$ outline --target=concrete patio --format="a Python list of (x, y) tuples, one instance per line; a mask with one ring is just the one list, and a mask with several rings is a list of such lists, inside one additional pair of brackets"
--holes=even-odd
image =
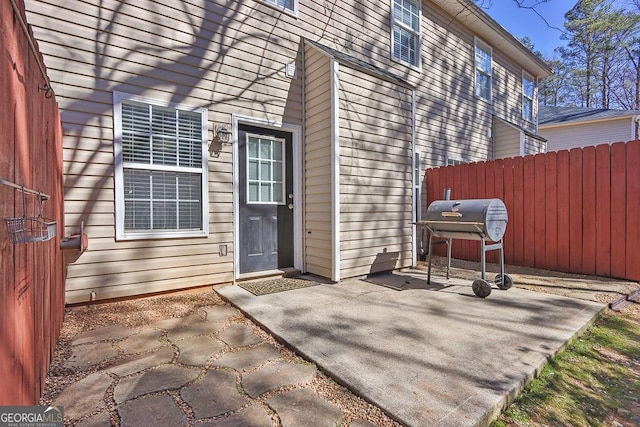
[(246, 314), (297, 352), (312, 361), (354, 392), (380, 407), (398, 421), (408, 426), (486, 426), (551, 357), (570, 340), (586, 328), (605, 304), (514, 288), (507, 291), (494, 290), (487, 299), (474, 297), (469, 280), (433, 276), (431, 285), (426, 285), (426, 272), (408, 270), (377, 275), (364, 279), (350, 279), (334, 285), (326, 284), (256, 297), (238, 286), (219, 287), (215, 290)]

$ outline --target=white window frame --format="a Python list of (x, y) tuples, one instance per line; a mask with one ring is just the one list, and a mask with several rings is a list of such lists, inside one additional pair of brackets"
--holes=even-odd
[[(473, 53), (474, 63), (474, 94), (476, 98), (484, 100), (491, 104), (493, 100), (493, 51), (491, 46), (483, 41), (477, 37), (474, 37), (474, 49)], [(478, 65), (477, 57), (476, 53), (478, 49), (488, 52), (491, 62), (489, 73), (479, 70)], [(478, 72), (489, 76), (489, 97), (488, 99), (480, 95), (478, 91)]]
[(445, 166), (453, 166), (457, 165), (466, 164), (470, 162), (461, 158), (453, 158), (451, 157), (447, 154), (445, 157)]
[[(393, 61), (409, 66), (421, 72), (422, 31), (422, 0), (408, 0), (416, 5), (418, 9), (418, 28), (417, 30), (412, 27), (407, 25), (402, 22), (395, 19), (394, 9), (395, 7), (395, 0), (390, 0), (391, 15), (390, 48), (391, 46), (390, 56)], [(394, 55), (394, 30), (396, 26), (409, 32), (416, 37), (416, 49), (415, 64), (404, 60)]]
[[(208, 206), (208, 116), (207, 108), (201, 108), (164, 102), (142, 96), (113, 91), (114, 148), (115, 168), (114, 174), (115, 184), (115, 198), (116, 240), (163, 239), (193, 237), (206, 237), (209, 233)], [(125, 164), (123, 157), (122, 130), (122, 103), (129, 101), (155, 106), (199, 113), (202, 117), (202, 146), (201, 150), (202, 154), (201, 168), (194, 168), (179, 166), (153, 165)], [(202, 221), (200, 230), (153, 230), (129, 231), (125, 230), (124, 168), (133, 169), (140, 169), (161, 171), (200, 173), (202, 178), (201, 183), (201, 190), (202, 210), (201, 215)]]
[[(286, 205), (286, 172), (287, 174), (286, 165), (286, 141), (284, 138), (280, 138), (251, 133), (246, 133), (246, 140), (247, 153), (246, 158), (246, 169), (247, 173), (246, 180), (246, 203), (252, 205)], [(250, 182), (249, 177), (249, 163), (250, 159), (249, 152), (249, 141), (250, 137), (262, 139), (267, 139), (273, 141), (277, 141), (281, 143), (282, 182), (281, 183), (281, 193), (282, 197), (280, 201), (249, 201), (249, 187)], [(262, 183), (262, 179), (258, 179), (258, 183)], [(258, 168), (258, 175), (260, 174), (260, 170)]]
[(293, 4), (293, 9), (290, 9), (286, 7), (279, 4), (278, 5), (278, 0), (256, 0), (259, 1), (259, 2), (291, 15), (297, 17), (298, 15), (298, 0), (292, 0)]
[[(535, 116), (534, 109), (536, 93), (536, 82), (534, 77), (525, 71), (523, 71), (522, 76), (522, 118), (527, 121), (533, 123), (535, 122)], [(528, 95), (525, 91), (525, 80), (529, 80), (532, 84), (533, 90), (530, 97)], [(528, 100), (531, 104), (531, 117), (526, 117), (525, 112), (525, 104)]]

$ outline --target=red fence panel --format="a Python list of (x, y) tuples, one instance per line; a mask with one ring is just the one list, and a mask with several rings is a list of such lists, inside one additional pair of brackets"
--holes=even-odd
[[(504, 237), (505, 259), (510, 264), (587, 274), (594, 274), (640, 281), (640, 213), (640, 141), (625, 142), (515, 158), (431, 169), (427, 173), (429, 191), (428, 202), (441, 198), (444, 186), (452, 187), (452, 199), (497, 197), (504, 201), (509, 213), (509, 223)], [(455, 241), (453, 253), (454, 257), (473, 260), (479, 260), (479, 246), (477, 242)], [(497, 254), (489, 252), (487, 260), (497, 262)]]
[(569, 172), (571, 178), (569, 184), (569, 240), (570, 244), (569, 259), (569, 272), (576, 273), (581, 273), (582, 265), (582, 240), (583, 236), (582, 225), (583, 208), (582, 203), (582, 180), (577, 178), (582, 176), (582, 149), (577, 148), (569, 151)]
[(610, 145), (604, 144), (596, 147), (596, 199), (595, 203), (596, 217), (596, 246), (597, 250), (596, 259), (596, 275), (609, 276), (611, 272), (611, 160)]
[(545, 268), (552, 270), (557, 269), (558, 245), (558, 224), (557, 173), (557, 157), (555, 152), (547, 154), (544, 158), (546, 159), (546, 169), (544, 179), (545, 185), (544, 189), (545, 209), (545, 225), (543, 234), (535, 242), (541, 242), (545, 255)]
[(4, 219), (24, 216), (37, 217), (40, 209), (37, 195), (23, 195), (22, 191), (6, 185), (0, 184), (0, 294), (0, 405), (32, 405), (37, 403), (44, 388), (46, 375), (63, 319), (64, 307), (64, 258), (59, 246), (60, 234), (64, 233), (63, 213), (62, 152), (62, 135), (59, 112), (55, 99), (41, 89), (47, 78), (41, 75), (38, 63), (43, 57), (32, 51), (28, 40), (34, 36), (24, 33), (20, 20), (25, 20), (24, 3), (20, 0), (16, 0), (17, 10), (13, 10), (13, 2), (0, 2), (0, 50), (4, 53), (0, 57), (0, 116), (0, 179), (38, 191), (51, 196), (43, 205), (43, 216), (56, 220), (58, 237), (45, 242), (11, 244)]

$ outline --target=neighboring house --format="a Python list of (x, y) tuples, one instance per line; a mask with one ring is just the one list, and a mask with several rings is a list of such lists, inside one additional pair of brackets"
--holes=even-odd
[(424, 167), (442, 165), (448, 157), (480, 162), (493, 157), (493, 137), (503, 122), (518, 129), (517, 144), (536, 145), (537, 80), (550, 74), (548, 66), (474, 4), (466, 0), (415, 0), (326, 2), (318, 0), (175, 1), (166, 0), (126, 2), (85, 0), (49, 1), (26, 0), (28, 16), (43, 53), (61, 109), (64, 131), (66, 225), (73, 231), (84, 221), (91, 248), (68, 267), (67, 294), (68, 303), (116, 297), (228, 282), (294, 269), (337, 280), (415, 264), (418, 238), (412, 222), (424, 211)]
[(640, 119), (640, 110), (596, 109), (588, 108), (539, 106), (539, 131), (542, 136), (547, 139), (547, 151), (556, 151), (578, 147), (593, 146), (606, 143), (625, 142), (638, 139), (638, 123)]

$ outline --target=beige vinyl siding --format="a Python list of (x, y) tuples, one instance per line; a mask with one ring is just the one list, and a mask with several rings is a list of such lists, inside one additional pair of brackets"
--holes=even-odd
[[(421, 154), (422, 169), (443, 164), (446, 157), (480, 162), (493, 156), (490, 136), (494, 114), (530, 129), (521, 120), (521, 68), (493, 46), (494, 62), (493, 105), (475, 98), (473, 91), (474, 62), (473, 57), (474, 35), (454, 17), (427, 0), (422, 4), (422, 71), (391, 60), (390, 3), (367, 0), (351, 0), (332, 5), (322, 0), (300, 0), (297, 17), (255, 0), (239, 2), (148, 0), (125, 2), (114, 0), (26, 0), (28, 17), (45, 59), (63, 118), (66, 220), (66, 234), (77, 231), (80, 221), (85, 221), (90, 239), (90, 250), (69, 266), (70, 303), (84, 300), (93, 289), (106, 296), (110, 287), (133, 294), (229, 281), (233, 271), (232, 147), (224, 144), (218, 157), (209, 157), (209, 237), (202, 239), (120, 242), (114, 240), (113, 91), (140, 95), (163, 102), (176, 103), (208, 109), (210, 142), (215, 124), (231, 124), (233, 114), (303, 126), (304, 211), (303, 225), (305, 269), (326, 277), (331, 277), (331, 176), (329, 59), (309, 52), (303, 63), (302, 36), (317, 41), (395, 74), (416, 88), (416, 145)], [(376, 97), (378, 81), (367, 76), (355, 92), (371, 94), (370, 99), (344, 112), (358, 113), (358, 117), (340, 116), (341, 138), (347, 138), (353, 153), (343, 152), (341, 175), (352, 179), (339, 187), (344, 196), (376, 195), (376, 185), (389, 190), (389, 217), (398, 222), (411, 202), (411, 153), (389, 142), (405, 139), (407, 122), (398, 127), (397, 116), (411, 117), (411, 96), (389, 83), (382, 84), (387, 97)], [(358, 245), (368, 245), (374, 255), (377, 237), (384, 236), (380, 247), (398, 247), (403, 257), (410, 259), (410, 228), (367, 230), (354, 209), (363, 202), (348, 200), (340, 233), (344, 275), (363, 270), (371, 255), (357, 257)], [(126, 263), (126, 271), (114, 271), (111, 261), (119, 250), (144, 264), (155, 265), (157, 259), (166, 261), (166, 280), (153, 273), (140, 281), (133, 263)], [(180, 254), (174, 262), (164, 251), (174, 247), (184, 250), (193, 245), (198, 265), (185, 266)], [(380, 175), (380, 164), (405, 165), (406, 169), (393, 169), (393, 180)], [(297, 63), (297, 77), (291, 80), (283, 74), (286, 63)], [(228, 245), (228, 256), (218, 256), (218, 245)], [(118, 277), (130, 277), (131, 285), (115, 284)], [(170, 276), (171, 267), (184, 271), (185, 277)], [(384, 201), (375, 203), (375, 209), (388, 209)], [(380, 130), (389, 133), (382, 143)], [(85, 273), (95, 267), (98, 276)]]
[(466, 30), (452, 17), (430, 2), (425, 2), (423, 6), (423, 17), (428, 21), (423, 27), (423, 73), (413, 82), (418, 90), (417, 97), (416, 116), (417, 134), (416, 143), (422, 155), (423, 169), (434, 166), (444, 165), (446, 157), (475, 161), (486, 160), (489, 155), (489, 149), (487, 131), (491, 126), (491, 104), (474, 97), (474, 35)]
[(341, 279), (410, 265), (412, 257), (412, 157), (411, 90), (341, 65), (340, 78), (340, 221), (341, 238), (340, 243)]
[(499, 120), (495, 119), (492, 137), (494, 146), (493, 151), (493, 158), (498, 159), (511, 157), (515, 157), (523, 155), (521, 151), (521, 143), (522, 131), (519, 130)]
[(305, 182), (304, 186), (305, 196), (304, 218), (305, 254), (305, 268), (307, 272), (325, 277), (331, 277), (332, 267), (332, 220), (331, 197), (332, 193), (331, 174), (331, 139), (332, 131), (331, 110), (332, 106), (331, 85), (331, 67), (329, 58), (313, 48), (307, 46), (305, 54), (305, 115)]
[(523, 70), (521, 66), (515, 63), (498, 50), (494, 50), (494, 114), (498, 117), (515, 124), (528, 131), (534, 133), (536, 132), (537, 112), (537, 84), (534, 90), (533, 110), (534, 116), (534, 122), (529, 122), (523, 118), (522, 105), (523, 94), (522, 75)]
[(545, 141), (540, 139), (531, 137), (532, 136), (525, 135), (524, 140), (524, 155), (543, 153), (547, 152), (547, 145)]
[[(65, 177), (65, 235), (76, 232), (82, 220), (89, 238), (89, 250), (68, 266), (67, 303), (86, 302), (94, 291), (98, 299), (111, 298), (233, 281), (232, 147), (224, 144), (218, 157), (208, 158), (209, 235), (205, 238), (115, 241), (113, 140), (113, 91), (141, 95), (158, 101), (208, 109), (209, 142), (215, 123), (231, 123), (231, 113), (298, 125), (302, 124), (302, 78), (290, 79), (284, 75), (284, 65), (291, 62), (301, 63), (300, 38), (288, 23), (265, 29), (264, 23), (273, 12), (253, 2), (235, 2), (226, 7), (209, 2), (144, 1), (123, 3), (115, 0), (57, 1), (27, 1), (28, 18), (41, 47), (61, 111), (65, 136), (63, 141)], [(227, 256), (219, 256), (219, 244), (228, 246)]]
[(611, 144), (617, 142), (625, 142), (634, 139), (633, 132), (633, 123), (630, 117), (620, 119), (616, 119), (599, 122), (567, 125), (555, 127), (546, 127), (540, 126), (540, 134), (548, 140), (547, 145), (547, 151), (557, 151), (579, 147), (590, 146), (602, 144)]

